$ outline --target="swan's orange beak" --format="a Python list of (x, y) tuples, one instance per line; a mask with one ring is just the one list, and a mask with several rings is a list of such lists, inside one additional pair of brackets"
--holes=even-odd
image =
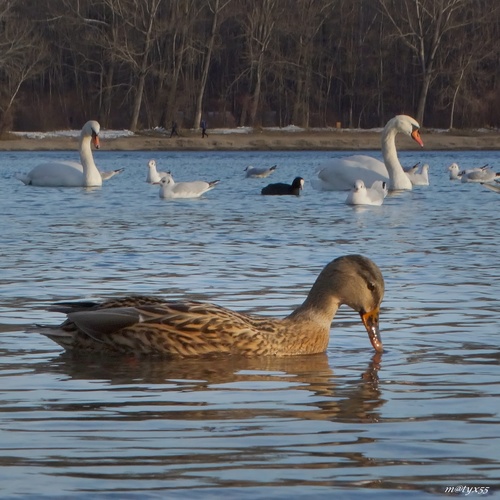
[(415, 129), (411, 134), (412, 139), (416, 141), (421, 147), (424, 147), (423, 141), (422, 140), (418, 129)]
[(98, 135), (94, 132), (92, 132), (92, 143), (96, 149), (99, 149), (100, 147), (100, 143)]
[(378, 352), (383, 352), (383, 346), (379, 330), (379, 307), (371, 311), (364, 313), (360, 313), (361, 318), (364, 325), (368, 333), (370, 341), (374, 349)]

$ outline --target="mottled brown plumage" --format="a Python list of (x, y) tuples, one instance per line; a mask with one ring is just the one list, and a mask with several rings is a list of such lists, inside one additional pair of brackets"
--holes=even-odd
[(60, 327), (44, 329), (43, 333), (66, 349), (72, 351), (91, 351), (182, 356), (198, 356), (217, 353), (236, 354), (248, 356), (282, 356), (321, 353), (327, 349), (332, 319), (341, 303), (348, 305), (360, 314), (373, 346), (379, 353), (383, 350), (378, 327), (379, 308), (384, 294), (384, 282), (381, 272), (371, 260), (359, 255), (351, 255), (338, 258), (327, 265), (321, 272), (303, 304), (284, 319), (238, 313), (216, 305), (189, 301), (179, 302), (144, 296), (132, 296), (98, 303), (90, 302), (61, 303), (53, 306), (51, 310), (66, 313), (68, 318)]

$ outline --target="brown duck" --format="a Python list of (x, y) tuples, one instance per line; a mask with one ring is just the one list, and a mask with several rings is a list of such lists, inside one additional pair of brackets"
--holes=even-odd
[(359, 313), (375, 350), (380, 353), (383, 349), (379, 331), (379, 310), (384, 292), (384, 281), (380, 270), (370, 259), (359, 255), (350, 255), (335, 259), (322, 270), (304, 302), (288, 316), (283, 319), (238, 313), (212, 304), (189, 301), (172, 301), (146, 296), (133, 296), (105, 301), (101, 303), (89, 302), (56, 303), (50, 310), (67, 313), (67, 320), (58, 327), (44, 327), (41, 332), (70, 352), (105, 352), (166, 355), (187, 357), (219, 353), (249, 356), (283, 356), (321, 353), (327, 349), (332, 319), (340, 305), (345, 304)]

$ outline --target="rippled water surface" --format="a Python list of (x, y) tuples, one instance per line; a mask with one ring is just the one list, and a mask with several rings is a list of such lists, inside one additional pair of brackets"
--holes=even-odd
[[(430, 163), (431, 186), (388, 197), (382, 207), (352, 208), (344, 204), (346, 193), (316, 193), (307, 182), (320, 163), (345, 153), (294, 152), (122, 153), (101, 151), (94, 153), (101, 171), (124, 167), (126, 171), (95, 190), (26, 187), (11, 176), (49, 158), (74, 158), (78, 153), (0, 153), (0, 241), (2, 260), (0, 279), (0, 497), (50, 498), (391, 498), (432, 496), (463, 487), (483, 487), (500, 492), (499, 243), (498, 215), (500, 196), (479, 186), (449, 182), (445, 168), (454, 160), (465, 168), (489, 163), (500, 170), (500, 152), (401, 152), (402, 164)], [(346, 253), (365, 253), (381, 267), (387, 284), (380, 325), (386, 352), (376, 357), (356, 313), (343, 307), (334, 321), (328, 351), (323, 355), (285, 359), (250, 359), (228, 358), (187, 360), (71, 358), (50, 340), (29, 329), (35, 323), (60, 323), (61, 315), (44, 310), (52, 302), (84, 298), (98, 299), (129, 293), (147, 293), (209, 301), (238, 310), (269, 315), (284, 315), (301, 302), (319, 271), (328, 261)], [(170, 169), (177, 180), (220, 179), (220, 184), (200, 200), (160, 201), (157, 187), (145, 183), (148, 159), (155, 158), (161, 170)], [(290, 181), (298, 174), (307, 179), (303, 197), (262, 197), (259, 190), (269, 182)], [(269, 179), (244, 179), (243, 169), (248, 165), (279, 167)]]

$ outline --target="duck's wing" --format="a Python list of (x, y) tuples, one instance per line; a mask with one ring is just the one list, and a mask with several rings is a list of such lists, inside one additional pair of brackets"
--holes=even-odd
[[(212, 304), (196, 302), (164, 302), (157, 304), (150, 304), (137, 307), (90, 308), (68, 313), (68, 318), (56, 334), (43, 332), (64, 347), (71, 349), (76, 345), (77, 349), (90, 350), (111, 350), (116, 352), (149, 353), (189, 356), (213, 353), (246, 352), (268, 352), (272, 347), (268, 337), (279, 331), (279, 322), (270, 318), (244, 315)], [(65, 339), (70, 335), (74, 335), (72, 341)]]

